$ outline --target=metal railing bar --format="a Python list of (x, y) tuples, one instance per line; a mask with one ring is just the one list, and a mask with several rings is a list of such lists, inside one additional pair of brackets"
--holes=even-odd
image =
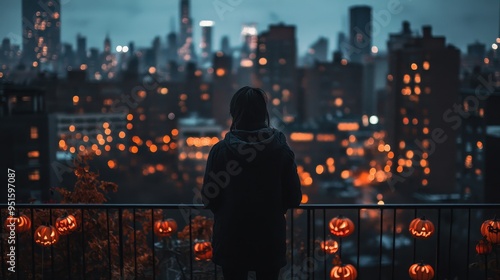
[(81, 210), (82, 229), (82, 274), (85, 275), (86, 275), (86, 269), (85, 252), (85, 229), (84, 210), (85, 210), (84, 208), (80, 208)]
[[(437, 209), (500, 209), (500, 204), (455, 204), (386, 204), (382, 205), (374, 204), (309, 204), (301, 205), (293, 209), (360, 209), (358, 208), (368, 209)], [(17, 204), (16, 206), (20, 209), (76, 209), (74, 208), (86, 209), (99, 208), (104, 209), (108, 208), (113, 209), (125, 208), (148, 209), (205, 209), (203, 204)], [(9, 207), (5, 204), (0, 204), (0, 209)]]
[(152, 227), (151, 231), (152, 237), (152, 248), (151, 246), (152, 254), (152, 260), (153, 266), (152, 264), (153, 275), (153, 279), (156, 279), (156, 270), (155, 251), (155, 242), (154, 225), (155, 221), (154, 216), (154, 210), (155, 209), (151, 208), (151, 223)]
[(392, 279), (395, 279), (395, 260), (396, 242), (396, 225), (397, 219), (396, 221), (397, 210), (395, 209), (393, 209), (393, 229), (392, 248), (392, 263), (391, 261), (392, 268), (391, 266), (392, 271), (391, 273)]
[(468, 209), (468, 219), (467, 224), (468, 222), (467, 243), (467, 251), (466, 262), (467, 260), (466, 266), (467, 268), (466, 279), (469, 279), (469, 271), (470, 273), (469, 261), (470, 253), (469, 255), (470, 243), (470, 238), (471, 220), (471, 209)]
[[(358, 208), (357, 212), (358, 216), (357, 217), (357, 258), (356, 263), (357, 263), (356, 267), (359, 267), (360, 259), (360, 246), (361, 222), (361, 208)], [(358, 269), (358, 276), (360, 275), (360, 271)]]
[(380, 210), (380, 226), (379, 249), (379, 279), (382, 279), (382, 269), (383, 247), (382, 239), (383, 235), (383, 213), (384, 209), (382, 207)]
[[(322, 210), (323, 214), (323, 241), (326, 246), (326, 210), (327, 209), (324, 209)], [(323, 250), (323, 255), (324, 275), (324, 279), (327, 279), (327, 255), (325, 250)]]
[(107, 228), (107, 235), (108, 253), (108, 261), (109, 275), (109, 279), (112, 279), (112, 262), (111, 247), (110, 234), (109, 215), (109, 209), (106, 209)]
[(436, 279), (439, 279), (439, 275), (440, 269), (439, 270), (440, 251), (440, 246), (441, 228), (441, 208), (438, 208), (438, 216), (437, 229), (436, 233), (437, 233), (436, 259), (435, 270)]
[[(50, 250), (51, 268), (51, 275), (54, 279), (55, 272), (54, 267), (54, 261), (53, 246), (50, 246)], [(52, 217), (52, 209), (49, 209), (49, 224), (51, 225), (53, 224)]]
[(450, 223), (449, 234), (448, 245), (449, 249), (448, 254), (448, 279), (451, 279), (451, 268), (452, 250), (452, 242), (453, 224), (453, 209), (451, 209), (450, 212)]
[(133, 247), (134, 245), (134, 265), (135, 279), (138, 279), (137, 262), (137, 247), (136, 228), (136, 210), (137, 209), (133, 208), (133, 229), (134, 233), (133, 234), (134, 242)]
[(120, 275), (121, 279), (124, 279), (124, 267), (123, 248), (123, 222), (122, 217), (123, 215), (121, 207), (119, 210), (118, 208), (118, 222), (119, 230), (118, 228), (119, 248), (120, 268)]

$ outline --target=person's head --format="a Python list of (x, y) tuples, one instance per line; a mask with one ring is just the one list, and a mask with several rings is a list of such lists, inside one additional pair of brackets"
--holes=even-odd
[(236, 129), (245, 130), (251, 130), (262, 127), (269, 127), (269, 114), (267, 110), (267, 95), (262, 89), (245, 86), (241, 88), (234, 94), (230, 103), (230, 113), (232, 117), (232, 122), (230, 130)]

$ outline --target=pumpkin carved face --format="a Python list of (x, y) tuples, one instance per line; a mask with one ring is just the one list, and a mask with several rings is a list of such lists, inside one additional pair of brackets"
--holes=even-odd
[(5, 224), (4, 224), (6, 229), (9, 230), (13, 227), (14, 227), (16, 232), (20, 233), (28, 231), (31, 227), (31, 220), (25, 215), (21, 215), (18, 217), (14, 216), (10, 216), (5, 220)]
[(433, 224), (430, 220), (426, 220), (424, 216), (423, 218), (416, 218), (410, 223), (409, 230), (411, 234), (414, 238), (425, 239), (430, 237), (434, 233), (434, 229), (435, 229)]
[(431, 265), (421, 263), (417, 263), (412, 265), (411, 265), (409, 269), (409, 275), (412, 280), (429, 280), (433, 279), (434, 275), (434, 270)]
[(59, 239), (59, 234), (55, 227), (53, 226), (48, 225), (48, 226), (41, 225), (36, 229), (34, 237), (35, 243), (45, 247), (48, 247), (56, 243)]
[(346, 217), (339, 216), (334, 218), (329, 222), (329, 226), (330, 232), (334, 235), (341, 237), (346, 237), (350, 235), (354, 232), (354, 224), (350, 219)]
[(170, 236), (177, 231), (177, 223), (172, 219), (167, 219), (165, 220), (159, 220), (155, 222), (154, 229), (155, 234), (159, 237), (165, 237)]
[(337, 241), (330, 239), (321, 242), (320, 246), (323, 251), (328, 254), (334, 254), (338, 251), (339, 247), (339, 245)]
[(346, 265), (341, 264), (333, 267), (330, 273), (330, 279), (332, 280), (336, 279), (349, 280), (355, 280), (357, 277), (357, 271), (354, 266), (350, 264), (346, 264)]
[(59, 217), (56, 221), (55, 226), (59, 234), (64, 235), (66, 235), (74, 231), (77, 227), (76, 218), (72, 215), (64, 215), (66, 216)]
[(496, 217), (493, 219), (484, 221), (481, 227), (481, 234), (486, 237), (486, 238), (490, 243), (495, 244), (499, 244), (500, 242), (500, 220), (497, 220)]
[(206, 241), (204, 242), (196, 242), (194, 245), (194, 250), (195, 260), (199, 261), (201, 260), (210, 261), (212, 257), (212, 249), (211, 242)]

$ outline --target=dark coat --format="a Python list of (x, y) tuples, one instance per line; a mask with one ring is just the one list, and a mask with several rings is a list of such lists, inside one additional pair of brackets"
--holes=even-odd
[(205, 206), (214, 213), (213, 244), (213, 261), (220, 266), (238, 267), (250, 270), (265, 268), (280, 268), (286, 265), (286, 223), (284, 215), (288, 209), (300, 205), (302, 194), (293, 153), (287, 144), (283, 133), (275, 129), (265, 128), (259, 130), (251, 131), (234, 130), (227, 133), (224, 140), (212, 147), (208, 158), (202, 192), (202, 196)]

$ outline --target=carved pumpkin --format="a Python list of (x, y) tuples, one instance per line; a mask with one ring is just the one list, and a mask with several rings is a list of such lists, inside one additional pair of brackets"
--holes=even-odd
[(496, 244), (500, 243), (500, 221), (499, 219), (498, 221), (496, 217), (493, 219), (484, 221), (481, 227), (481, 234), (486, 237), (486, 238), (489, 242), (493, 244)]
[(76, 218), (72, 215), (65, 215), (61, 217), (60, 217), (56, 220), (55, 227), (57, 229), (58, 233), (62, 235), (66, 235), (69, 234), (75, 230), (76, 230), (77, 226)]
[(355, 226), (354, 228), (354, 223), (348, 218), (346, 217), (338, 216), (334, 218), (329, 222), (329, 228), (331, 233), (334, 235), (341, 237), (346, 237), (350, 235), (354, 232)]
[(476, 249), (477, 254), (482, 255), (486, 255), (492, 252), (492, 246), (490, 242), (489, 243), (486, 239), (483, 239), (479, 240), (475, 247)]
[(57, 230), (54, 226), (49, 225), (45, 226), (46, 225), (41, 225), (36, 229), (34, 237), (35, 243), (45, 247), (48, 247), (56, 243), (59, 239), (59, 234)]
[(194, 252), (195, 260), (199, 261), (201, 260), (210, 261), (212, 257), (212, 249), (211, 242), (206, 241), (203, 241), (199, 242), (195, 242), (194, 247)]
[(155, 222), (154, 229), (155, 234), (159, 237), (166, 237), (170, 236), (177, 231), (177, 223), (172, 219), (165, 219), (163, 220), (159, 220)]
[(429, 280), (433, 279), (434, 275), (434, 269), (430, 265), (422, 263), (417, 263), (412, 265), (411, 265), (409, 269), (409, 275), (412, 280)]
[(9, 216), (5, 221), (5, 227), (7, 230), (11, 230), (11, 227), (15, 227), (15, 232), (20, 233), (25, 232), (31, 229), (31, 220), (25, 215), (23, 214), (18, 217), (14, 216)]
[(410, 223), (409, 230), (411, 234), (414, 238), (425, 239), (429, 238), (433, 234), (435, 229), (433, 224), (430, 220), (426, 220), (425, 217), (421, 217), (423, 218), (416, 218)]
[(357, 271), (355, 267), (353, 265), (349, 264), (343, 265), (345, 264), (340, 264), (333, 267), (330, 273), (330, 279), (332, 280), (336, 279), (349, 280), (355, 280), (357, 277)]
[(320, 246), (323, 251), (328, 254), (333, 254), (337, 252), (339, 248), (339, 245), (337, 241), (330, 239), (321, 242)]

